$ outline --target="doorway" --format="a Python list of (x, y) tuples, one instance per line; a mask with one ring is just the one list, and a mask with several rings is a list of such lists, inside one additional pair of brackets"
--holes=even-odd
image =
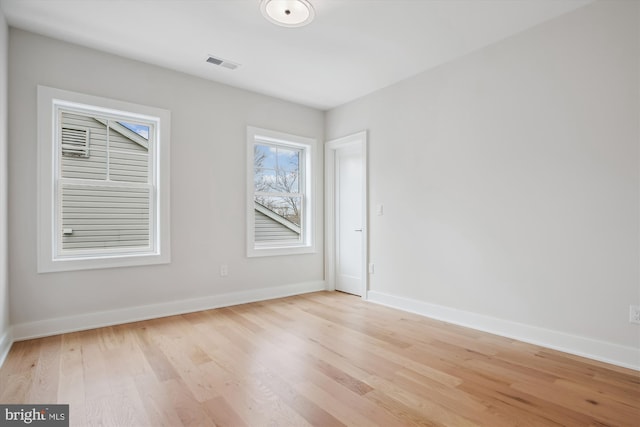
[(328, 142), (325, 149), (326, 172), (326, 203), (327, 233), (326, 244), (327, 251), (326, 276), (329, 284), (328, 288), (360, 296), (366, 299), (368, 276), (367, 271), (368, 259), (367, 242), (368, 238), (367, 227), (367, 205), (366, 132), (359, 133)]

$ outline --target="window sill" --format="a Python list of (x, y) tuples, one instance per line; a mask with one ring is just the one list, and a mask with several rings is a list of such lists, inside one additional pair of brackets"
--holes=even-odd
[(95, 257), (91, 258), (83, 257), (52, 260), (47, 260), (38, 263), (38, 273), (46, 273), (68, 271), (96, 269), (123, 267), (165, 264), (170, 263), (170, 256), (157, 254), (142, 253), (136, 255), (132, 254), (103, 257)]
[(317, 252), (314, 246), (283, 246), (279, 247), (271, 246), (265, 246), (263, 247), (248, 248), (247, 253), (247, 257), (251, 258), (254, 257), (279, 256), (295, 255), (304, 254), (311, 254)]

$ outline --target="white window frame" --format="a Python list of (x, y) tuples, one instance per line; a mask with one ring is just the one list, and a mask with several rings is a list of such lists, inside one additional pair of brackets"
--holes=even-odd
[[(247, 185), (246, 212), (246, 239), (247, 257), (275, 256), (316, 253), (315, 240), (315, 180), (313, 164), (315, 160), (316, 139), (294, 135), (251, 126), (247, 126), (247, 130), (246, 181)], [(301, 154), (299, 166), (302, 177), (299, 181), (301, 186), (302, 200), (301, 237), (300, 241), (266, 242), (255, 242), (254, 182), (254, 147), (255, 143), (273, 145), (300, 150)]]
[[(37, 228), (38, 248), (37, 269), (39, 273), (142, 265), (163, 264), (170, 262), (169, 178), (170, 112), (167, 110), (42, 86), (38, 86), (38, 220)], [(60, 163), (59, 112), (61, 110), (82, 113), (90, 111), (108, 118), (120, 118), (124, 117), (152, 124), (156, 130), (156, 144), (149, 149), (150, 163), (151, 212), (150, 217), (151, 243), (149, 248), (133, 248), (75, 251), (61, 251), (61, 236), (58, 236), (61, 202), (58, 187), (61, 183), (60, 174)], [(109, 182), (97, 181), (96, 186), (109, 186)]]

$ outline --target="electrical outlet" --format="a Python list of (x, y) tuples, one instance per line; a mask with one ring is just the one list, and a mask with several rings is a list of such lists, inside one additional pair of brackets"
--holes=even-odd
[(374, 263), (369, 263), (368, 267), (368, 271), (370, 274), (374, 274)]
[(228, 265), (224, 264), (220, 266), (220, 276), (223, 277), (227, 277), (228, 275)]
[(632, 305), (630, 306), (629, 315), (629, 322), (631, 323), (635, 323), (640, 324), (640, 306), (636, 305)]

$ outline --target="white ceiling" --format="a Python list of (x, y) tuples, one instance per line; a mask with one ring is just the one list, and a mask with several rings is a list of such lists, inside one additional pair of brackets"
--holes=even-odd
[[(316, 11), (316, 18), (309, 26), (301, 28), (284, 28), (273, 25), (261, 15), (258, 0), (0, 0), (0, 6), (11, 26), (235, 86), (323, 109), (332, 108), (510, 36), (587, 4), (593, 0), (310, 0)], [(205, 62), (209, 54), (242, 64), (236, 71), (214, 66)]]

